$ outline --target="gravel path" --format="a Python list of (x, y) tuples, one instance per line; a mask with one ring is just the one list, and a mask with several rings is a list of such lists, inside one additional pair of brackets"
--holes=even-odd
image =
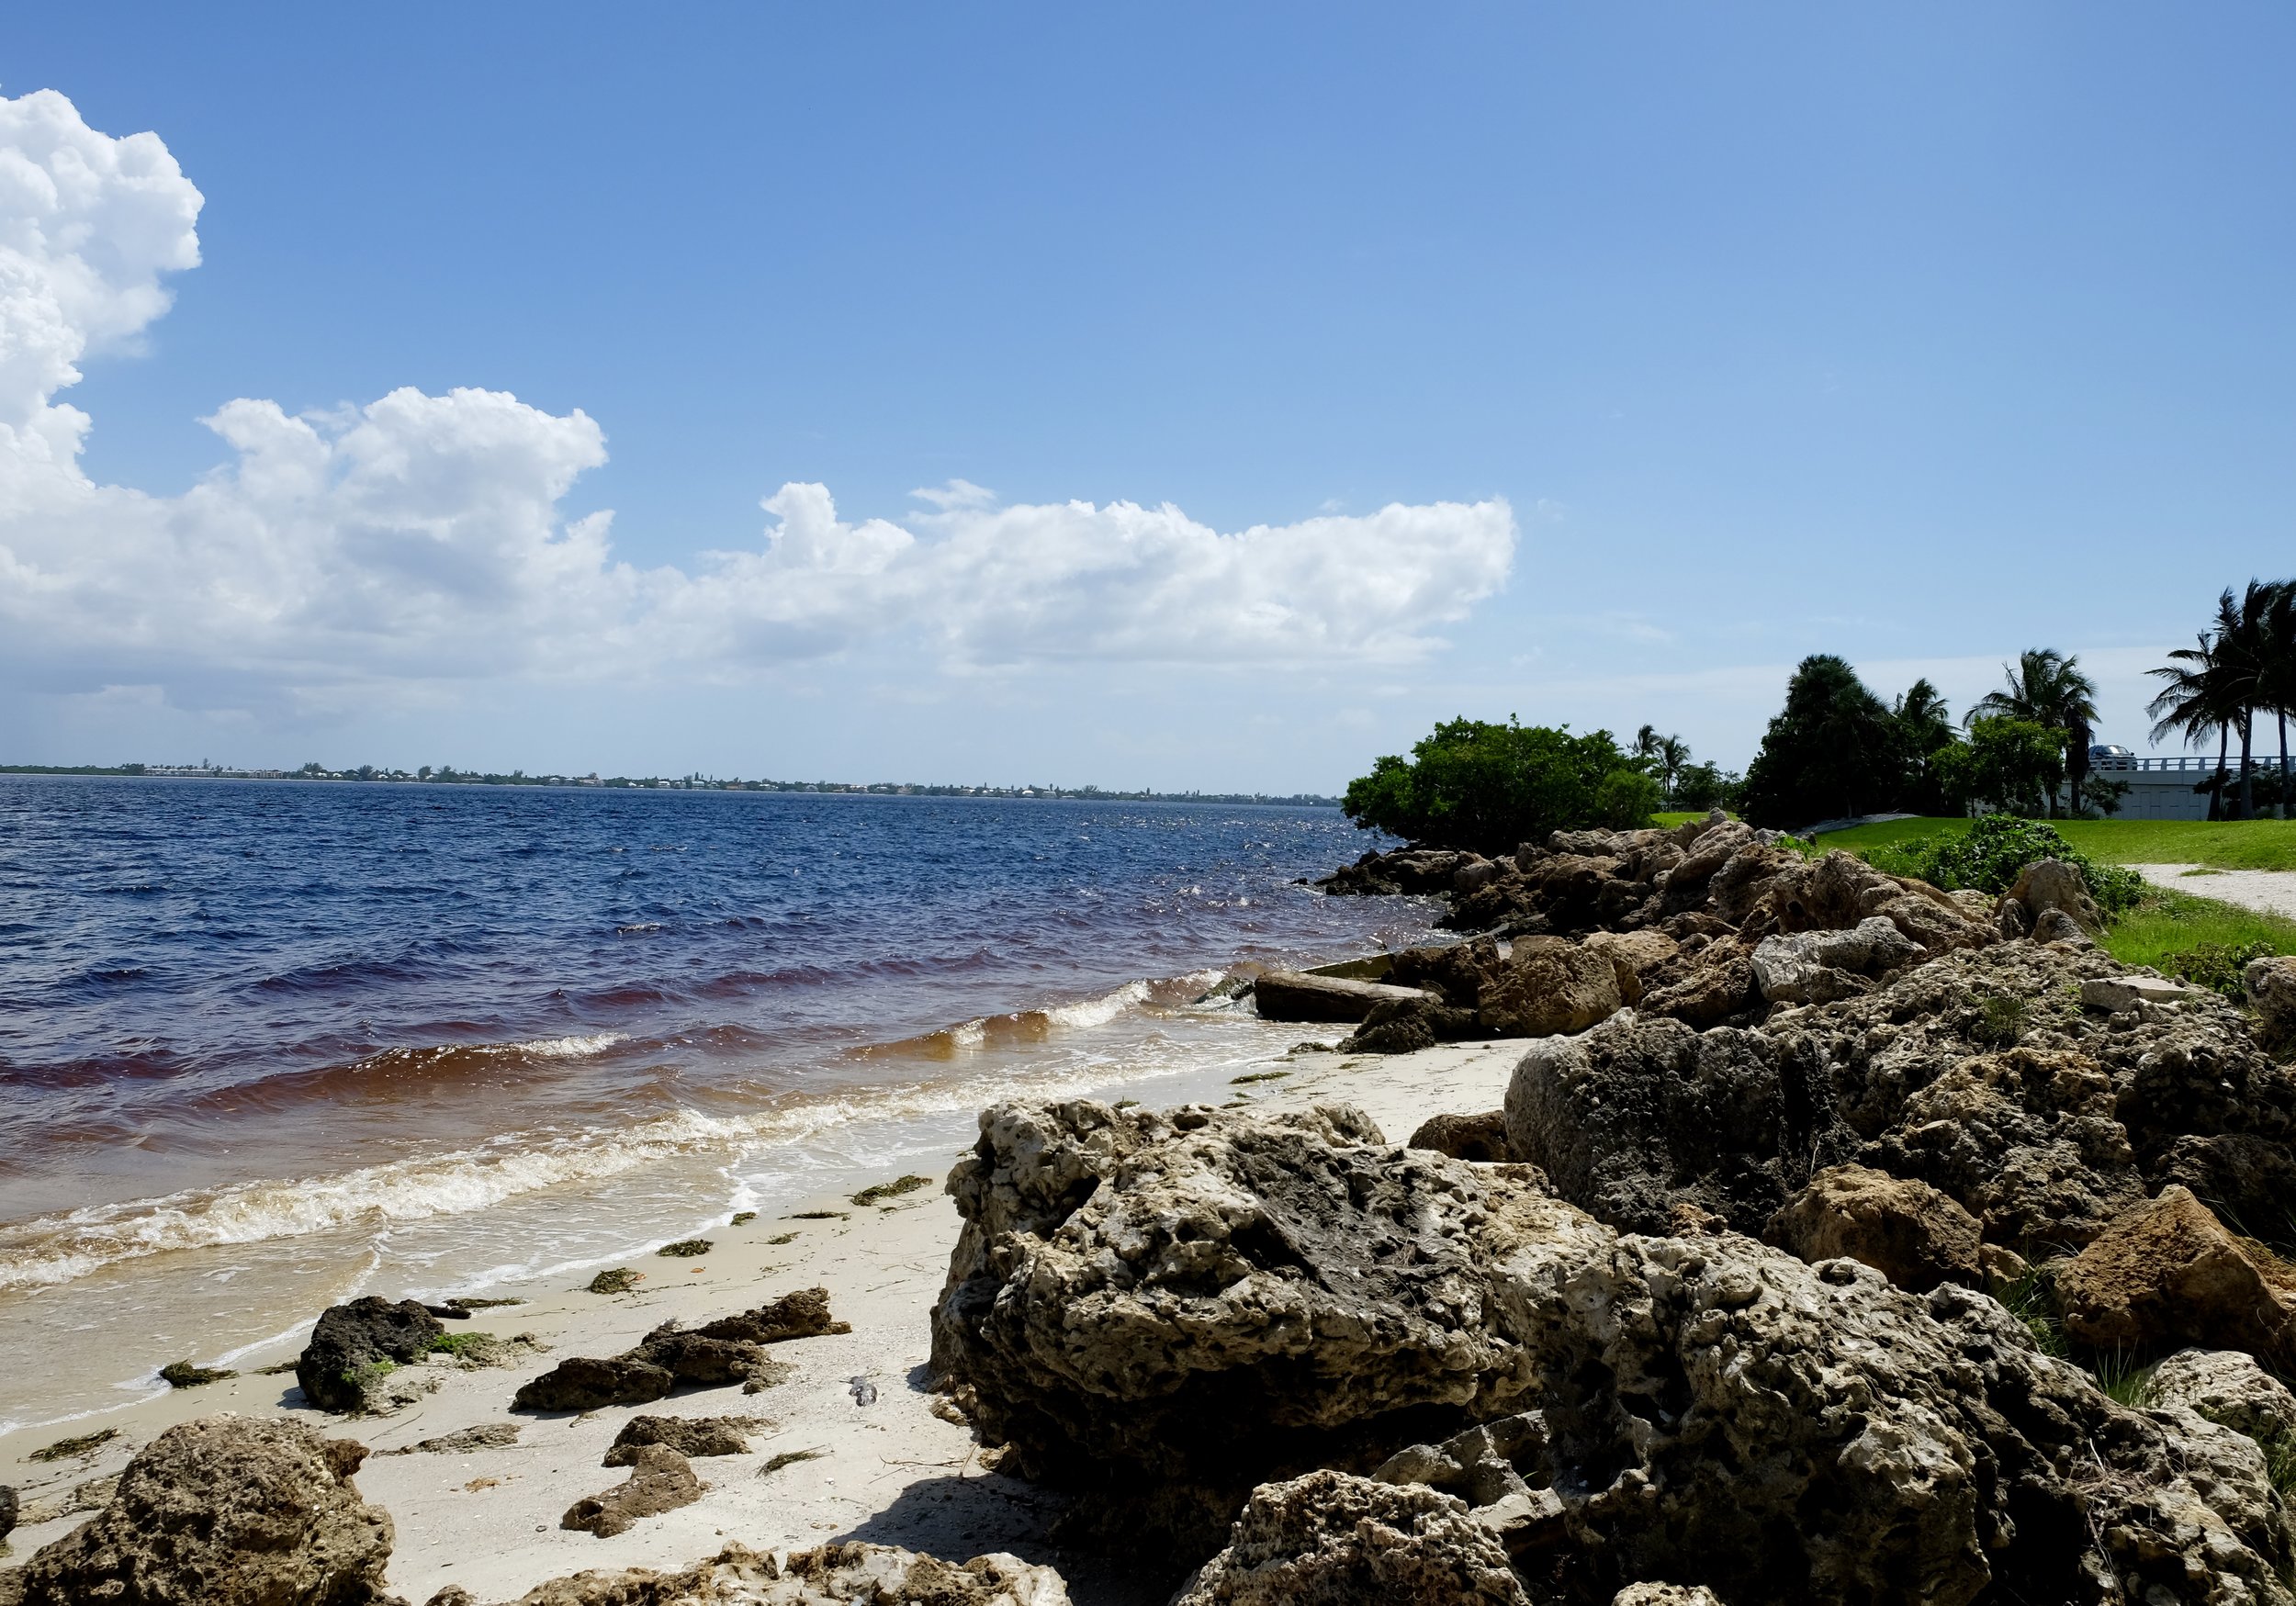
[(2149, 883), (2268, 913), (2296, 917), (2296, 871), (2240, 870), (2216, 870), (2188, 864), (2131, 864)]

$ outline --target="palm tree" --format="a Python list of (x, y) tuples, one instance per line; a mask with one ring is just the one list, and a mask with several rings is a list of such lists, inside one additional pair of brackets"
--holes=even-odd
[(2004, 689), (1986, 693), (1964, 715), (1964, 724), (1973, 725), (1983, 717), (2009, 717), (2037, 724), (2060, 734), (2067, 745), (2068, 768), (2072, 777), (2071, 809), (2077, 814), (2080, 808), (2079, 785), (2087, 768), (2087, 735), (2099, 717), (2095, 702), (2097, 686), (2078, 667), (2077, 655), (2067, 656), (2052, 649), (2029, 649), (2021, 653), (2015, 667), (2004, 663)]
[(2270, 582), (2270, 598), (2262, 613), (2260, 644), (2264, 656), (2263, 704), (2277, 716), (2279, 752), (2279, 781), (2276, 789), (2282, 820), (2290, 817), (2290, 776), (2288, 737), (2288, 715), (2296, 703), (2296, 579)]
[(2233, 720), (2224, 694), (2225, 678), (2217, 667), (2214, 637), (2205, 631), (2196, 637), (2196, 647), (2173, 650), (2167, 656), (2172, 661), (2147, 673), (2166, 682), (2163, 690), (2147, 704), (2146, 712), (2156, 719), (2150, 738), (2155, 744), (2171, 736), (2178, 736), (2188, 747), (2200, 747), (2212, 732), (2219, 736), (2219, 750), (2211, 817), (2219, 814), (2228, 736)]
[(1658, 739), (1654, 760), (1660, 773), (1664, 795), (1670, 805), (1674, 798), (1678, 778), (1690, 762), (1691, 749), (1678, 736), (1670, 735)]

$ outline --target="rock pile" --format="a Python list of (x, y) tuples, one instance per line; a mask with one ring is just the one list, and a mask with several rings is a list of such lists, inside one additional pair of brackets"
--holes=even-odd
[[(1459, 945), (1399, 952), (1384, 983), (1425, 994), (1364, 998), (1353, 1016), (1364, 1024), (1345, 1047), (1356, 1051), (1407, 1051), (1434, 1042), (1490, 1035), (1544, 1037), (1581, 1032), (1626, 1007), (1700, 1027), (1757, 1024), (1777, 1005), (1819, 1004), (1864, 994), (1914, 963), (1999, 941), (2002, 924), (1991, 900), (1944, 893), (1918, 882), (1885, 874), (1840, 851), (1812, 861), (1719, 814), (1671, 830), (1556, 832), (1544, 847), (1525, 845), (1508, 861), (1412, 850), (1362, 862), (1322, 884), (1334, 892), (1365, 892), (1397, 883), (1433, 891), (1439, 859), (1458, 887), (1444, 925), (1485, 935)], [(1276, 1015), (1290, 1007), (1289, 994), (1278, 994)]]
[(1188, 1586), (1186, 1602), (1305, 1600), (1607, 1601), (1631, 1583), (1661, 1578), (1734, 1600), (1962, 1602), (2009, 1599), (2287, 1600), (2288, 1521), (2257, 1443), (2184, 1409), (2131, 1410), (2039, 1349), (2027, 1327), (1987, 1297), (1948, 1282), (1917, 1296), (1853, 1260), (1803, 1261), (1725, 1229), (1693, 1236), (1623, 1236), (1542, 1191), (1531, 1173), (1392, 1147), (1345, 1106), (1279, 1117), (1188, 1108), (1163, 1115), (1077, 1103), (986, 1111), (979, 1146), (951, 1178), (965, 1229), (935, 1321), (935, 1357), (984, 1433), (1028, 1474), (1079, 1490), (1109, 1528), (1217, 1552)]
[[(780, 1563), (772, 1555), (735, 1544), (699, 1567), (673, 1574), (641, 1568), (586, 1572), (543, 1584), (505, 1606), (1069, 1606), (1069, 1595), (1058, 1573), (999, 1552), (956, 1565), (892, 1546), (847, 1542), (794, 1553)], [(474, 1598), (459, 1589), (435, 1596), (428, 1606), (477, 1606)]]

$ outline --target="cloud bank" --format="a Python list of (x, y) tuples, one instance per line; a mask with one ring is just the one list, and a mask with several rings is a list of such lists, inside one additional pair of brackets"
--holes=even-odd
[(1080, 660), (1290, 664), (1418, 659), (1509, 575), (1518, 530), (1505, 500), (1403, 506), (1221, 533), (1169, 506), (1086, 502), (1008, 506), (965, 480), (916, 493), (923, 507), (903, 521), (841, 519), (827, 487), (788, 483), (761, 503), (771, 521), (753, 548), (703, 554), (689, 567), (637, 568), (613, 557), (610, 512), (568, 518), (560, 505), (580, 475), (606, 462), (605, 433), (580, 410), (557, 417), (500, 391), (400, 389), (365, 406), (298, 418), (269, 400), (231, 399), (205, 420), (231, 455), (180, 496), (94, 484), (79, 466), (91, 419), (58, 398), (88, 354), (127, 350), (171, 304), (163, 276), (197, 265), (200, 195), (154, 133), (115, 139), (88, 129), (68, 98), (46, 90), (0, 103), (0, 630), (15, 670), (53, 690), (151, 683), (199, 702), (393, 681), (646, 673), (715, 679), (875, 646), (924, 650), (955, 671)]

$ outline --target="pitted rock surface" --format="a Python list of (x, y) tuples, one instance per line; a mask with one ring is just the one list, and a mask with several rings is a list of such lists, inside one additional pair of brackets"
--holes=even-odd
[(405, 1401), (388, 1386), (395, 1369), (419, 1362), (447, 1329), (421, 1303), (411, 1300), (391, 1302), (371, 1295), (329, 1308), (319, 1317), (310, 1338), (296, 1362), (296, 1378), (307, 1399), (321, 1409), (340, 1412), (381, 1412)]
[[(972, 1412), (985, 1438), (1010, 1444), (1024, 1473), (1093, 1491), (1103, 1508), (1133, 1501), (1131, 1522), (1157, 1524), (1208, 1550), (1254, 1485), (1323, 1465), (1374, 1464), (1397, 1446), (1505, 1410), (1532, 1380), (1529, 1359), (1509, 1335), (1505, 1307), (1561, 1244), (1604, 1242), (1610, 1234), (1540, 1190), (1535, 1173), (1389, 1146), (1361, 1113), (1342, 1105), (1270, 1117), (1196, 1108), (1115, 1111), (1084, 1101), (1044, 1107), (1002, 1106), (985, 1113), (977, 1151), (953, 1172), (950, 1185), (966, 1224), (935, 1320), (935, 1365), (974, 1396)], [(1536, 1245), (1537, 1264), (1514, 1265)]]
[(1532, 1606), (1503, 1548), (1459, 1499), (1424, 1487), (1390, 1485), (1326, 1469), (1255, 1489), (1234, 1526), (1229, 1544), (1182, 1587), (1171, 1606)]
[(734, 1543), (711, 1560), (676, 1574), (640, 1568), (589, 1571), (545, 1583), (505, 1606), (1070, 1606), (1065, 1584), (1056, 1571), (999, 1552), (956, 1564), (896, 1547), (849, 1542), (793, 1553), (783, 1560)]
[(2296, 1451), (2296, 1393), (2244, 1353), (2188, 1348), (2167, 1357), (2154, 1369), (2147, 1385), (2154, 1403), (2184, 1406), (2210, 1421), (2241, 1433), (2265, 1446)]
[(300, 1422), (226, 1415), (192, 1420), (165, 1431), (130, 1461), (110, 1502), (84, 1526), (36, 1553), (17, 1577), (24, 1606), (364, 1606), (382, 1600), (381, 1582), (394, 1540), (388, 1514), (362, 1499), (351, 1477), (367, 1452), (359, 1443), (323, 1438)]
[(2296, 1078), (2262, 1050), (2234, 1007), (2212, 996), (2168, 1009), (2099, 1012), (2078, 1003), (2082, 983), (2124, 972), (2100, 953), (2018, 942), (1946, 953), (1852, 999), (1778, 1012), (1760, 1026), (1705, 1029), (1628, 1011), (1579, 1037), (1535, 1044), (1517, 1069), (1508, 1096), (1510, 1143), (1518, 1158), (1545, 1167), (1559, 1194), (1625, 1230), (1663, 1231), (1678, 1202), (1723, 1216), (1738, 1230), (1755, 1233), (1820, 1168), (1853, 1162), (1938, 1187), (1982, 1223), (1985, 1240), (2036, 1262), (2082, 1246), (2158, 1185), (2187, 1181), (2244, 1219), (2271, 1219), (2296, 1171), (2289, 1142), (2296, 1115)]

